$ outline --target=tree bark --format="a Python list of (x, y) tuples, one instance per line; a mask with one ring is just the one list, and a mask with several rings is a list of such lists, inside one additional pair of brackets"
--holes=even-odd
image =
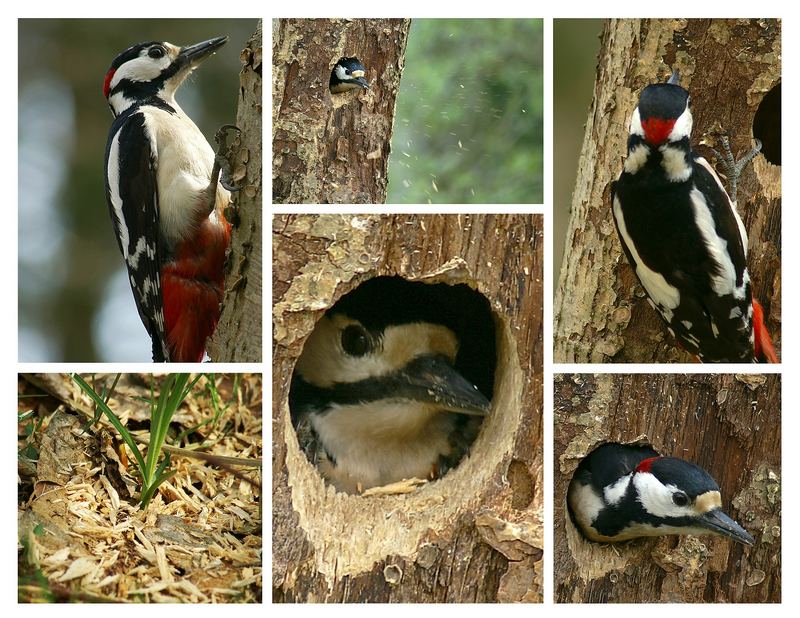
[(230, 251), (227, 261), (225, 279), (226, 286), (221, 317), (215, 332), (208, 345), (208, 354), (216, 362), (260, 362), (262, 358), (262, 228), (263, 189), (262, 181), (262, 29), (261, 22), (241, 54), (242, 65), (237, 116), (237, 126), (242, 130), (232, 149), (233, 183), (243, 187), (232, 195), (232, 203), (225, 215), (233, 226)]
[[(542, 216), (526, 215), (386, 215), (382, 216), (288, 215), (273, 218), (274, 277), (273, 282), (273, 600), (277, 602), (442, 602), (541, 601), (542, 589)], [(444, 477), (405, 495), (358, 496), (334, 492), (300, 451), (288, 409), (288, 392), (294, 365), (315, 323), (334, 302), (365, 279), (381, 275), (398, 275), (415, 282), (467, 284), (488, 298), (493, 313), (497, 355), (491, 411), (467, 457)]]
[[(780, 375), (556, 375), (554, 387), (554, 552), (555, 598), (557, 602), (781, 602), (781, 520)], [(604, 442), (632, 443), (641, 441), (653, 446), (657, 452), (691, 461), (706, 469), (720, 485), (724, 510), (756, 537), (751, 549), (718, 536), (642, 538), (619, 544), (599, 544), (585, 540), (573, 525), (565, 508), (567, 487), (580, 460)]]
[[(278, 203), (385, 203), (388, 165), (397, 91), (403, 67), (410, 19), (280, 19), (273, 22), (273, 202)], [(329, 79), (336, 62), (344, 56), (357, 58), (366, 66), (369, 89), (331, 95), (329, 88)]]
[[(643, 86), (665, 80), (673, 68), (680, 68), (682, 85), (691, 92), (694, 118), (693, 146), (710, 160), (714, 159), (706, 146), (699, 146), (703, 137), (722, 130), (730, 134), (733, 152), (739, 156), (752, 147), (754, 134), (764, 141), (764, 152), (743, 172), (738, 191), (739, 211), (749, 235), (748, 261), (754, 296), (761, 300), (776, 347), (780, 350), (780, 305), (781, 177), (780, 158), (769, 153), (780, 152), (779, 134), (780, 108), (774, 109), (767, 94), (781, 85), (781, 25), (779, 20), (611, 20), (604, 29), (593, 100), (588, 117), (576, 183), (562, 269), (554, 303), (554, 361), (559, 362), (692, 362), (692, 358), (671, 340), (658, 314), (645, 301), (645, 294), (628, 262), (624, 259), (611, 214), (610, 187), (621, 171), (626, 149), (629, 120)], [(765, 124), (774, 130), (764, 130), (753, 123), (758, 110), (770, 120)]]

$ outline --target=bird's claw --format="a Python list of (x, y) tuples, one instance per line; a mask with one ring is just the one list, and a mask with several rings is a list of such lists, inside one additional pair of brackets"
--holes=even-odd
[(738, 181), (744, 168), (753, 160), (761, 150), (762, 146), (762, 142), (756, 138), (754, 147), (740, 159), (737, 161), (734, 156), (730, 144), (730, 140), (727, 134), (722, 133), (717, 136), (722, 146), (722, 153), (711, 146), (710, 148), (718, 160), (730, 185), (730, 197), (732, 202), (736, 203), (737, 199), (737, 193)]

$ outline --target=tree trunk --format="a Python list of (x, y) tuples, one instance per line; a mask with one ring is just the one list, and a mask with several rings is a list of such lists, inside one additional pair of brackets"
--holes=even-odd
[[(386, 215), (380, 216), (284, 215), (273, 220), (274, 277), (273, 282), (273, 599), (277, 602), (311, 601), (438, 602), (542, 601), (542, 569), (542, 216), (526, 215)], [(404, 495), (359, 496), (333, 492), (300, 450), (288, 409), (288, 392), (294, 365), (317, 319), (343, 295), (367, 278), (390, 274), (428, 283), (467, 284), (487, 298), (493, 312), (497, 357), (491, 410), (467, 458), (443, 478)]]
[(233, 226), (230, 254), (227, 260), (225, 277), (226, 287), (221, 317), (208, 347), (209, 356), (217, 362), (260, 362), (262, 358), (262, 215), (263, 201), (262, 178), (262, 28), (260, 23), (241, 55), (242, 63), (237, 120), (241, 133), (233, 148), (233, 182), (243, 188), (232, 194), (232, 204), (225, 215)]
[(739, 211), (749, 235), (749, 264), (754, 296), (761, 300), (776, 347), (780, 349), (780, 241), (781, 235), (780, 96), (766, 95), (781, 88), (781, 22), (776, 20), (612, 20), (604, 28), (594, 94), (586, 126), (560, 279), (554, 302), (554, 361), (559, 362), (692, 362), (690, 356), (675, 346), (658, 314), (645, 301), (645, 294), (623, 254), (613, 223), (610, 202), (610, 183), (618, 177), (624, 160), (630, 117), (643, 86), (665, 80), (672, 68), (680, 68), (682, 85), (691, 92), (694, 118), (693, 145), (712, 161), (709, 148), (699, 145), (703, 137), (720, 130), (730, 133), (733, 152), (739, 156), (752, 147), (754, 134), (764, 142), (764, 152), (743, 172), (738, 191)]
[[(554, 553), (555, 597), (558, 602), (781, 602), (781, 518), (780, 375), (556, 375), (554, 390)], [(565, 508), (567, 487), (580, 460), (600, 444), (607, 442), (627, 443), (644, 441), (661, 454), (675, 456), (696, 463), (708, 471), (720, 485), (724, 509), (756, 538), (752, 549), (717, 536), (686, 537), (667, 536), (615, 544), (599, 544), (585, 540), (573, 525)]]
[[(273, 22), (273, 202), (278, 203), (385, 203), (388, 165), (397, 91), (402, 71), (410, 19), (280, 19)], [(366, 66), (369, 89), (331, 95), (328, 80), (336, 63), (343, 56), (357, 58)]]

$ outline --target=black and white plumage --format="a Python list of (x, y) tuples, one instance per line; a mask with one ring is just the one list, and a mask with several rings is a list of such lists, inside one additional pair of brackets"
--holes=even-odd
[(340, 490), (353, 493), (407, 479), (434, 479), (459, 463), (477, 435), (484, 416), (489, 413), (490, 401), (463, 373), (458, 361), (460, 342), (451, 323), (449, 327), (434, 307), (414, 305), (415, 298), (393, 296), (406, 282), (390, 282), (382, 286), (368, 282), (344, 298), (320, 319), (305, 344), (294, 371), (289, 403), (294, 424), (305, 443), (306, 452), (327, 480)]
[(337, 63), (332, 70), (329, 83), (330, 91), (335, 94), (341, 93), (351, 90), (368, 89), (369, 85), (365, 77), (366, 69), (362, 63), (357, 58), (351, 57), (342, 57)]
[(618, 444), (606, 444), (597, 448), (581, 461), (569, 485), (567, 502), (570, 518), (586, 539), (597, 542), (618, 542), (640, 537), (689, 534), (693, 535), (716, 534), (746, 545), (754, 544), (754, 538), (723, 511), (720, 490), (713, 478), (704, 470), (695, 464), (673, 457), (662, 457), (650, 447)]
[[(129, 279), (140, 317), (152, 340), (154, 361), (175, 360), (196, 361), (198, 345), (202, 359), (202, 346), (216, 323), (219, 301), (215, 290), (221, 283), (217, 255), (227, 244), (229, 227), (222, 214), (231, 194), (218, 182), (220, 168), (214, 151), (204, 136), (175, 100), (175, 92), (188, 75), (205, 59), (227, 42), (227, 37), (218, 37), (196, 44), (180, 48), (169, 43), (151, 41), (131, 46), (116, 57), (105, 77), (104, 92), (114, 117), (107, 144), (105, 158), (105, 181), (106, 195), (119, 246), (128, 269)], [(185, 286), (206, 282), (214, 289), (206, 300), (186, 291)], [(163, 280), (166, 273), (174, 280), (173, 292), (165, 299)], [(185, 313), (186, 305), (194, 305), (189, 316)], [(199, 341), (186, 343), (192, 336)], [(184, 267), (191, 260), (194, 266)]]
[(618, 181), (612, 185), (613, 216), (625, 254), (648, 295), (650, 303), (658, 310), (671, 332), (684, 348), (704, 362), (753, 362), (758, 354), (770, 354), (772, 347), (760, 314), (754, 328), (754, 306), (747, 266), (747, 234), (734, 202), (730, 199), (719, 178), (708, 162), (691, 148), (692, 118), (689, 93), (677, 83), (677, 72), (669, 82), (647, 86), (641, 94), (639, 104), (632, 114), (627, 158)]

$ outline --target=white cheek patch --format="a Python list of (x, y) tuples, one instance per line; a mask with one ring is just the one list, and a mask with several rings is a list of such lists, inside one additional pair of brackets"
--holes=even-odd
[(691, 503), (682, 507), (675, 504), (672, 499), (672, 494), (680, 490), (674, 485), (663, 485), (652, 473), (646, 472), (634, 473), (633, 482), (638, 494), (638, 500), (649, 514), (658, 517), (691, 517), (697, 514)]
[(350, 76), (345, 68), (338, 64), (335, 68), (335, 72), (338, 79), (344, 81), (350, 78)]
[(690, 194), (690, 199), (694, 213), (696, 226), (700, 232), (704, 244), (711, 258), (718, 266), (718, 273), (711, 274), (711, 283), (713, 291), (720, 296), (731, 295), (735, 298), (741, 300), (745, 298), (747, 282), (743, 276), (741, 287), (736, 285), (737, 274), (731, 257), (727, 249), (727, 241), (721, 238), (717, 233), (712, 215), (703, 193), (694, 187)]
[(663, 276), (646, 266), (639, 255), (635, 245), (628, 233), (623, 216), (619, 197), (614, 197), (613, 212), (623, 241), (628, 248), (635, 262), (636, 273), (650, 297), (665, 317), (669, 315), (668, 321), (671, 321), (672, 312), (680, 303), (680, 293), (677, 288), (669, 284)]
[(357, 323), (340, 315), (324, 316), (316, 324), (313, 331), (306, 341), (301, 355), (296, 364), (296, 371), (306, 381), (320, 387), (329, 387), (338, 382), (354, 382), (387, 372), (387, 367), (380, 354), (367, 354), (361, 357), (353, 357), (345, 353), (341, 346), (341, 331), (348, 325)]
[(638, 107), (636, 107), (632, 115), (629, 127), (629, 133), (635, 135), (639, 136), (644, 138), (645, 136), (643, 126), (642, 128), (640, 113)]
[(443, 355), (453, 362), (458, 350), (458, 344), (454, 333), (444, 326), (427, 323), (415, 323), (387, 327), (384, 331), (380, 348), (361, 356), (351, 356), (344, 351), (341, 344), (341, 333), (343, 329), (358, 322), (339, 313), (332, 316), (324, 316), (317, 324), (306, 342), (302, 353), (296, 364), (296, 369), (301, 377), (316, 386), (329, 387), (336, 383), (349, 383), (386, 375), (403, 368), (416, 357), (425, 354)]
[(159, 59), (150, 58), (144, 51), (145, 55), (128, 61), (119, 67), (114, 74), (110, 86), (112, 90), (123, 80), (127, 80), (137, 82), (145, 82), (153, 80), (161, 74), (161, 72), (171, 64), (172, 60), (170, 56), (166, 55)]
[(671, 142), (679, 141), (690, 136), (692, 129), (693, 121), (691, 112), (688, 106), (676, 121), (667, 139)]

